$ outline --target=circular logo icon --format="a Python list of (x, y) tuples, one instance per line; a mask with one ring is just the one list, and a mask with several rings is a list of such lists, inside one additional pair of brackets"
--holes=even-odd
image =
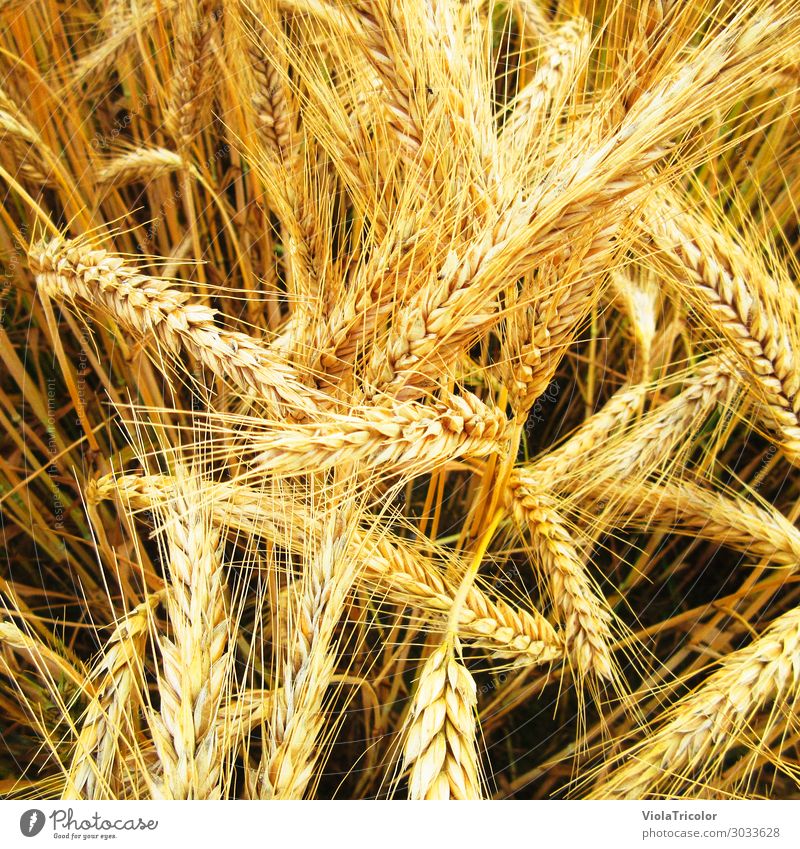
[(45, 815), (41, 810), (35, 809), (31, 809), (24, 812), (20, 819), (20, 829), (22, 834), (28, 837), (33, 837), (39, 834), (42, 830), (45, 824)]

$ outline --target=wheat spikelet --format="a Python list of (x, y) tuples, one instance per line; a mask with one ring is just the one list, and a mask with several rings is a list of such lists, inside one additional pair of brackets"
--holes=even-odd
[(136, 692), (141, 683), (142, 667), (142, 654), (153, 609), (160, 601), (159, 595), (152, 595), (118, 622), (93, 673), (97, 680), (96, 691), (86, 710), (67, 778), (63, 799), (100, 798), (113, 797), (116, 790), (114, 776), (117, 760), (120, 756), (120, 742), (134, 737), (134, 727), (131, 719), (138, 701)]
[(224, 577), (220, 540), (200, 502), (197, 484), (190, 469), (180, 473), (177, 486), (165, 510), (164, 525), (169, 563), (170, 589), (165, 601), (173, 633), (168, 637), (160, 634), (158, 644), (163, 668), (158, 683), (161, 700), (160, 713), (149, 711), (149, 723), (163, 769), (163, 778), (154, 788), (156, 794), (173, 799), (208, 799), (221, 797), (223, 774), (216, 726), (224, 680), (230, 673), (231, 657), (227, 650), (229, 625), (224, 606)]
[(756, 710), (780, 699), (790, 705), (795, 697), (800, 676), (800, 611), (795, 609), (778, 618), (762, 635), (745, 648), (729, 654), (706, 682), (671, 708), (672, 719), (653, 733), (630, 753), (628, 763), (611, 773), (593, 795), (598, 798), (644, 798), (661, 788), (688, 778), (691, 771), (711, 773), (743, 730)]
[(539, 560), (542, 574), (550, 584), (550, 593), (554, 606), (564, 623), (567, 648), (581, 676), (590, 672), (605, 680), (614, 680), (614, 667), (610, 647), (612, 640), (609, 624), (613, 615), (600, 600), (600, 596), (594, 588), (567, 529), (554, 504), (546, 495), (526, 487), (520, 478), (512, 472), (508, 486), (509, 506), (520, 525), (529, 529), (535, 555)]
[(481, 799), (475, 725), (477, 698), (475, 682), (466, 667), (456, 657), (454, 640), (448, 639), (433, 651), (422, 669), (417, 688), (410, 707), (403, 753), (404, 766), (409, 768), (408, 793), (410, 799), (424, 800)]

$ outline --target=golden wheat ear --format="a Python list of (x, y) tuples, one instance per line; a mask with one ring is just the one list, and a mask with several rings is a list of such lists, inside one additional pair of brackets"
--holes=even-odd
[(475, 713), (477, 705), (476, 685), (468, 670), (456, 656), (456, 645), (452, 639), (447, 639), (430, 654), (422, 669), (408, 715), (402, 761), (408, 770), (408, 797), (419, 800), (480, 799), (479, 763), (477, 754)]
[(800, 611), (793, 610), (776, 619), (763, 634), (746, 647), (724, 657), (718, 669), (695, 691), (677, 702), (669, 711), (670, 719), (639, 745), (626, 752), (627, 763), (607, 776), (593, 794), (594, 798), (622, 798), (641, 799), (657, 793), (660, 788), (677, 788), (683, 783), (693, 786), (698, 776), (709, 776), (719, 769), (725, 754), (745, 732), (756, 711), (772, 704), (771, 722), (777, 722), (779, 704), (789, 707), (796, 703), (798, 682), (800, 678)]
[(174, 799), (219, 799), (224, 793), (223, 761), (220, 755), (217, 722), (225, 692), (225, 683), (231, 672), (232, 656), (228, 645), (230, 624), (225, 607), (225, 576), (220, 535), (201, 499), (197, 471), (181, 468), (176, 478), (176, 486), (170, 501), (163, 505), (162, 518), (169, 577), (169, 585), (165, 603), (171, 628), (171, 635), (159, 635), (160, 672), (158, 682), (160, 710), (148, 710), (148, 721), (162, 767), (161, 775), (153, 777), (153, 791), (158, 796)]
[(66, 782), (63, 798), (68, 799), (118, 798), (121, 791), (121, 761), (124, 749), (134, 749), (137, 731), (134, 715), (142, 703), (141, 691), (145, 666), (143, 655), (153, 610), (162, 600), (161, 594), (154, 594), (128, 613), (117, 624), (93, 673), (97, 685), (85, 713)]

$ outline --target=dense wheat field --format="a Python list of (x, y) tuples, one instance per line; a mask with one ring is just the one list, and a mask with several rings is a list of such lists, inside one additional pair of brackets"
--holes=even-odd
[(177, 799), (800, 798), (800, 530), (800, 229), (800, 7), (786, 0), (0, 0), (0, 791), (6, 798)]

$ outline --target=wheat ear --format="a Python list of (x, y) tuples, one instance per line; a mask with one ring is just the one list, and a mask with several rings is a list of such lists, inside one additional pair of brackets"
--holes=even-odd
[(176, 289), (171, 281), (144, 275), (126, 265), (123, 259), (100, 249), (93, 249), (82, 241), (56, 238), (31, 250), (29, 261), (42, 294), (59, 300), (82, 301), (114, 318), (134, 333), (146, 337), (152, 336), (169, 351), (176, 354), (183, 348), (221, 377), (229, 377), (243, 392), (256, 394), (278, 411), (286, 409), (313, 411), (316, 407), (309, 397), (309, 391), (300, 382), (294, 369), (246, 334), (226, 330), (216, 325), (216, 311), (192, 301), (189, 292)]
[(163, 769), (163, 780), (154, 786), (154, 794), (173, 799), (218, 799), (222, 793), (222, 761), (216, 727), (224, 681), (230, 673), (231, 657), (227, 650), (229, 625), (224, 606), (224, 576), (219, 532), (212, 527), (189, 471), (179, 473), (177, 486), (165, 510), (164, 523), (170, 582), (166, 605), (172, 632), (170, 636), (160, 635), (158, 642), (162, 664), (158, 685), (161, 700), (160, 713), (150, 712), (150, 725)]
[(319, 756), (318, 738), (324, 722), (323, 703), (336, 666), (336, 656), (332, 644), (334, 629), (341, 616), (354, 575), (353, 563), (346, 555), (348, 527), (341, 509), (339, 515), (325, 522), (320, 547), (311, 553), (304, 575), (290, 634), (289, 656), (285, 665), (282, 690), (276, 698), (271, 727), (270, 749), (265, 759), (260, 777), (259, 795), (263, 798), (301, 799), (312, 777), (315, 764)]
[(183, 170), (189, 166), (179, 154), (165, 148), (151, 148), (141, 147), (116, 157), (105, 164), (98, 172), (97, 179), (100, 184), (125, 185), (135, 182), (148, 182), (161, 176)]
[(662, 483), (622, 484), (612, 481), (606, 482), (593, 493), (600, 503), (607, 503), (611, 522), (616, 527), (633, 527), (647, 531), (660, 529), (708, 540), (758, 558), (764, 558), (773, 563), (797, 568), (800, 564), (800, 531), (771, 505), (760, 506), (743, 497), (729, 497), (687, 480)]
[(278, 66), (279, 58), (271, 48), (273, 40), (279, 39), (282, 34), (282, 19), (276, 3), (266, 0), (257, 5), (257, 15), (250, 24), (244, 38), (249, 39), (246, 52), (253, 80), (253, 88), (250, 100), (256, 120), (257, 129), (267, 151), (289, 168), (293, 167), (296, 151), (295, 126), (296, 116), (290, 105), (285, 80), (285, 68)]
[(214, 0), (188, 0), (179, 5), (176, 21), (175, 46), (175, 66), (173, 72), (169, 122), (176, 141), (183, 147), (191, 143), (202, 124), (209, 89), (213, 87), (210, 72), (212, 49), (211, 43), (219, 12)]
[(620, 389), (609, 399), (603, 407), (583, 422), (577, 430), (560, 446), (552, 449), (525, 467), (543, 490), (552, 489), (556, 481), (567, 478), (580, 468), (585, 458), (590, 455), (593, 449), (618, 430), (622, 430), (641, 408), (647, 393), (647, 386), (643, 384), (636, 384)]
[(655, 792), (658, 788), (690, 777), (687, 771), (696, 770), (702, 773), (711, 773), (744, 730), (755, 711), (779, 699), (792, 704), (800, 679), (800, 610), (796, 609), (778, 618), (762, 635), (748, 646), (725, 657), (720, 668), (699, 688), (675, 704), (670, 711), (673, 718), (660, 729), (649, 735), (643, 743), (626, 753), (627, 763), (604, 778), (602, 786), (592, 794), (597, 798), (617, 798), (642, 799)]
[(701, 216), (692, 214), (680, 207), (675, 199), (662, 197), (647, 217), (647, 228), (664, 257), (676, 264), (692, 283), (691, 302), (697, 306), (713, 328), (720, 328), (738, 356), (741, 376), (765, 403), (764, 412), (779, 436), (781, 448), (792, 463), (800, 464), (800, 362), (796, 353), (800, 338), (800, 296), (792, 282), (781, 287), (764, 269), (760, 258), (747, 251), (731, 237), (717, 231)]
[[(358, 563), (359, 579), (381, 596), (387, 595), (390, 600), (422, 610), (442, 620), (453, 607), (453, 591), (436, 566), (400, 540), (393, 540), (383, 532), (366, 527), (354, 531), (346, 554)], [(537, 611), (512, 607), (501, 599), (493, 599), (473, 584), (458, 615), (458, 636), (465, 642), (487, 650), (495, 657), (512, 660), (519, 665), (553, 662), (563, 656), (562, 641), (549, 623)], [(263, 492), (225, 483), (209, 484), (211, 509), (217, 524), (250, 534), (262, 535), (280, 545), (302, 553), (304, 544), (317, 545), (322, 533), (319, 521), (298, 504), (288, 511), (284, 503), (272, 507)], [(174, 479), (165, 476), (105, 475), (87, 485), (87, 500), (97, 501), (118, 495), (124, 504), (133, 508), (149, 509), (169, 499), (175, 485)], [(303, 542), (306, 535), (312, 535), (311, 541)]]
[(448, 267), (399, 307), (385, 340), (373, 349), (366, 376), (373, 388), (405, 398), (419, 391), (482, 330), (486, 332), (497, 319), (497, 296), (509, 283), (547, 260), (574, 258), (575, 250), (564, 250), (564, 243), (579, 239), (584, 261), (583, 275), (573, 285), (549, 294), (540, 310), (547, 318), (543, 330), (553, 336), (552, 348), (567, 344), (592, 299), (600, 293), (594, 277), (619, 249), (619, 230), (631, 214), (625, 199), (635, 198), (647, 187), (652, 167), (667, 155), (669, 140), (707, 113), (709, 99), (716, 97), (715, 105), (743, 96), (756, 82), (768, 60), (763, 39), (786, 22), (779, 9), (770, 9), (770, 14), (744, 23), (712, 41), (706, 49), (640, 96), (612, 133), (585, 149), (584, 139), (567, 150), (553, 172), (531, 192), (502, 209), (493, 221), (448, 262)]
[(552, 34), (552, 24), (549, 18), (543, 10), (539, 0), (515, 0), (512, 7), (521, 21), (521, 27), (523, 35), (547, 42)]
[[(33, 129), (23, 114), (4, 90), (0, 86), (0, 137), (9, 147), (14, 162), (20, 175), (30, 182), (43, 185), (53, 185), (51, 170), (43, 159), (41, 153), (45, 148), (42, 140)], [(48, 151), (51, 161), (53, 155)]]
[(559, 26), (548, 40), (535, 75), (517, 94), (510, 107), (510, 116), (503, 125), (501, 140), (510, 146), (526, 146), (534, 143), (551, 106), (559, 107), (571, 88), (576, 85), (576, 76), (582, 64), (586, 62), (591, 44), (591, 27), (584, 17), (576, 17)]
[(237, 433), (237, 440), (243, 437), (242, 455), (254, 473), (275, 475), (305, 473), (309, 470), (322, 471), (343, 462), (359, 462), (362, 469), (380, 467), (387, 473), (419, 474), (455, 457), (484, 457), (502, 450), (508, 433), (508, 423), (503, 411), (486, 405), (470, 392), (460, 395), (446, 394), (441, 401), (429, 406), (409, 402), (356, 409), (357, 416), (329, 414), (329, 422), (284, 426), (261, 433), (257, 430)]
[(481, 798), (477, 752), (475, 715), (477, 707), (477, 695), (475, 682), (468, 670), (456, 657), (457, 641), (448, 638), (434, 650), (423, 667), (410, 708), (407, 732), (403, 753), (404, 765), (409, 768), (408, 797), (414, 800), (472, 800)]
[(117, 624), (93, 673), (97, 681), (96, 689), (86, 710), (66, 780), (64, 799), (93, 799), (113, 797), (115, 793), (114, 776), (120, 751), (120, 741), (133, 736), (134, 730), (132, 719), (138, 707), (139, 697), (137, 692), (142, 680), (142, 655), (153, 610), (162, 598), (159, 594), (154, 594), (131, 611)]
[[(676, 462), (676, 451), (665, 453), (665, 446), (688, 448), (692, 437), (712, 412), (731, 400), (736, 386), (732, 373), (724, 359), (713, 357), (703, 363), (678, 395), (644, 415), (629, 429), (607, 434), (603, 445), (603, 429), (618, 407), (624, 417), (631, 411), (637, 400), (625, 390), (618, 398), (612, 399), (613, 408), (596, 413), (563, 445), (542, 458), (519, 468), (517, 473), (531, 486), (546, 486), (558, 492), (580, 492), (582, 485), (597, 490), (603, 481), (621, 477), (630, 478), (655, 471), (669, 456), (671, 464)], [(585, 451), (593, 445), (594, 452), (584, 453), (581, 463), (581, 450)]]
[(608, 680), (614, 679), (614, 669), (610, 646), (612, 638), (609, 626), (613, 615), (593, 585), (567, 529), (552, 500), (544, 494), (525, 485), (524, 480), (513, 471), (509, 480), (507, 498), (509, 506), (519, 524), (529, 529), (534, 553), (538, 560), (541, 574), (549, 583), (551, 596), (556, 610), (564, 622), (567, 647), (581, 676), (588, 672)]

